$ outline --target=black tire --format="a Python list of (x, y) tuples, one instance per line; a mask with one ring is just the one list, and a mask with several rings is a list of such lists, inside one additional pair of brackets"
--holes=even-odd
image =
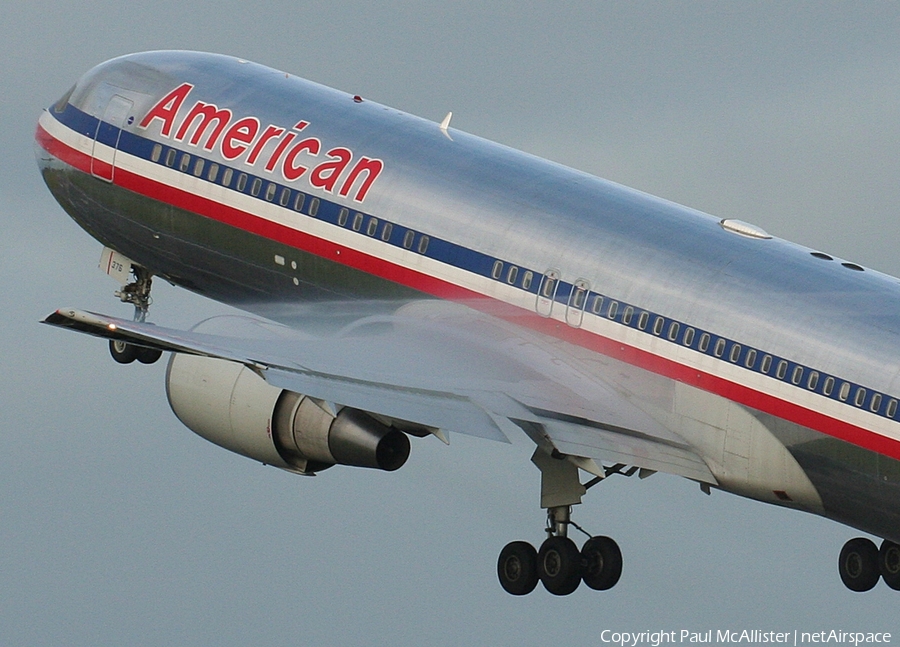
[(879, 568), (882, 578), (887, 585), (894, 590), (900, 590), (900, 545), (889, 540), (884, 540), (881, 545), (878, 556)]
[(152, 364), (159, 360), (162, 354), (162, 350), (144, 347), (137, 347), (137, 352), (136, 357), (139, 362), (143, 364)]
[(512, 595), (521, 596), (531, 593), (538, 583), (537, 566), (537, 551), (529, 542), (517, 541), (506, 545), (500, 553), (497, 566), (498, 578), (503, 589)]
[(121, 364), (129, 364), (135, 361), (138, 356), (138, 348), (131, 344), (117, 340), (109, 340), (109, 350), (112, 357), (115, 361)]
[(846, 587), (854, 592), (863, 592), (872, 589), (877, 583), (880, 577), (879, 564), (879, 550), (872, 541), (866, 538), (856, 538), (848, 541), (841, 550), (839, 560), (839, 574)]
[(572, 540), (566, 537), (554, 536), (544, 541), (538, 553), (537, 562), (537, 570), (539, 578), (548, 592), (555, 595), (563, 596), (574, 592), (578, 587), (581, 581), (581, 557), (580, 552)]
[(598, 536), (589, 538), (581, 550), (582, 564), (582, 579), (587, 586), (594, 590), (607, 590), (613, 587), (619, 581), (622, 571), (623, 561), (621, 552), (616, 542), (611, 538), (604, 536)]

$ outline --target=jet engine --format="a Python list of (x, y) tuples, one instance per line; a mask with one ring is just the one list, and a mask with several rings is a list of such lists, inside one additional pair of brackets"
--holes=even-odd
[(406, 434), (381, 422), (368, 413), (347, 407), (337, 408), (321, 400), (272, 386), (244, 365), (219, 359), (173, 353), (168, 364), (166, 378), (167, 397), (174, 413), (188, 428), (209, 441), (234, 452), (287, 470), (309, 474), (337, 464), (375, 468), (392, 471), (400, 468), (408, 459), (410, 444)]

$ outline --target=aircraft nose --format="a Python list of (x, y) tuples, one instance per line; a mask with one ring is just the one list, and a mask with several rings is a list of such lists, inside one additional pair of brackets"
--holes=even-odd
[(55, 158), (53, 154), (53, 139), (48, 133), (44, 126), (52, 118), (51, 111), (58, 114), (64, 113), (69, 104), (69, 100), (78, 85), (76, 84), (70, 88), (48, 109), (44, 109), (39, 119), (36, 127), (34, 143), (34, 150), (37, 163), (39, 167), (42, 171), (53, 163)]
[(50, 165), (53, 159), (52, 155), (47, 151), (47, 141), (49, 137), (41, 124), (41, 120), (39, 120), (36, 126), (35, 134), (33, 144), (34, 155), (39, 168), (42, 171)]

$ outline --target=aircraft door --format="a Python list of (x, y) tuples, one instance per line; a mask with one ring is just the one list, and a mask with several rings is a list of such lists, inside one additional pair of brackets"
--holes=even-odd
[(589, 290), (589, 283), (582, 279), (574, 281), (573, 287), (568, 300), (566, 311), (566, 322), (571, 326), (576, 328), (581, 326)]
[(133, 106), (133, 102), (119, 95), (113, 95), (106, 108), (96, 130), (92, 149), (91, 170), (92, 175), (108, 182), (113, 182), (115, 159), (122, 128), (128, 118)]
[(550, 317), (552, 313), (553, 304), (558, 290), (560, 274), (559, 270), (551, 269), (546, 272), (542, 277), (537, 296), (536, 303), (536, 310), (539, 315), (546, 317)]

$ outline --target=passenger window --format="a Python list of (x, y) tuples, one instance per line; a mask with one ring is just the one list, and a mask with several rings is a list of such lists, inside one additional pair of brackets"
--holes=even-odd
[(768, 374), (771, 368), (772, 360), (773, 362), (772, 356), (767, 354), (763, 356), (760, 369), (763, 374)]
[(645, 330), (649, 321), (649, 313), (645, 311), (641, 311), (641, 312), (638, 318), (638, 328), (641, 330)]
[(266, 201), (270, 202), (274, 199), (277, 189), (277, 185), (273, 183), (269, 183), (266, 189), (265, 197)]
[(403, 243), (403, 247), (407, 249), (411, 249), (414, 241), (415, 234), (412, 230), (408, 230), (404, 237)]
[(151, 155), (151, 161), (158, 162), (161, 156), (162, 148), (161, 144), (157, 143), (153, 147)]
[(596, 295), (592, 301), (591, 310), (593, 314), (597, 314), (601, 311), (604, 299), (601, 295)]
[(582, 287), (576, 287), (572, 296), (572, 307), (578, 309), (582, 309), (585, 303), (586, 298), (587, 294), (587, 290)]
[(815, 390), (818, 383), (819, 373), (813, 370), (809, 375), (807, 382), (807, 388), (810, 390)]
[(169, 149), (166, 155), (165, 165), (169, 167), (173, 167), (176, 157), (176, 153), (175, 149)]
[(217, 178), (219, 167), (218, 163), (211, 163), (209, 167), (209, 172), (208, 170), (207, 177), (208, 181), (215, 182)]
[(195, 161), (193, 173), (196, 177), (201, 177), (203, 172), (205, 159), (199, 158)]
[(886, 411), (886, 415), (890, 418), (894, 418), (895, 414), (896, 414), (897, 410), (898, 403), (896, 399), (891, 399), (888, 403)]
[(689, 326), (685, 331), (684, 336), (682, 341), (683, 345), (690, 347), (692, 345), (695, 335), (695, 330)]
[(663, 329), (665, 321), (663, 317), (659, 316), (654, 320), (653, 334), (659, 336)]
[(342, 227), (346, 225), (349, 215), (349, 212), (347, 208), (342, 208), (339, 213), (337, 221), (338, 225)]
[(827, 376), (823, 384), (823, 391), (824, 395), (829, 396), (832, 394), (835, 381), (833, 377)]
[(301, 212), (304, 204), (305, 198), (305, 194), (298, 192), (296, 195), (293, 206), (293, 209), (296, 211)]
[(522, 286), (524, 290), (529, 290), (532, 284), (533, 280), (533, 273), (530, 271), (526, 271), (523, 276)]
[(280, 196), (279, 201), (280, 206), (285, 207), (287, 206), (290, 200), (291, 191), (286, 187), (282, 189)]
[(723, 338), (719, 338), (716, 342), (714, 349), (714, 355), (720, 358), (724, 353), (726, 342)]
[(757, 355), (757, 351), (754, 349), (748, 349), (744, 364), (746, 368), (752, 369), (754, 367)]
[(319, 199), (315, 197), (311, 199), (308, 210), (308, 214), (314, 218), (317, 214), (319, 206)]
[(390, 239), (392, 231), (392, 223), (386, 222), (382, 227), (381, 240), (386, 242)]
[(353, 221), (352, 226), (353, 231), (360, 231), (364, 218), (362, 213), (357, 212), (354, 217)]
[(872, 397), (870, 405), (870, 411), (877, 413), (880, 408), (881, 404), (882, 398), (881, 394), (875, 393)]
[(627, 306), (623, 312), (622, 322), (626, 325), (630, 325), (633, 317), (634, 310), (632, 306)]
[(556, 282), (555, 278), (545, 277), (542, 288), (541, 295), (547, 298), (551, 298), (555, 295)]
[(515, 284), (518, 272), (518, 266), (510, 266), (508, 271), (506, 280), (508, 284)]
[(709, 345), (710, 339), (710, 335), (704, 332), (701, 335), (698, 345), (698, 349), (702, 352), (707, 352)]
[(223, 173), (222, 180), (222, 185), (226, 187), (230, 186), (233, 174), (233, 169), (227, 167)]
[(607, 317), (612, 320), (616, 317), (618, 309), (618, 301), (611, 301), (608, 306)]
[(851, 386), (848, 382), (843, 382), (840, 388), (838, 396), (841, 401), (846, 401), (849, 395), (850, 390)]
[(856, 407), (861, 407), (865, 399), (866, 395), (866, 391), (863, 387), (858, 387), (855, 394), (854, 403)]
[(378, 220), (375, 218), (370, 218), (369, 223), (368, 221), (366, 233), (370, 237), (375, 235), (378, 225)]
[(733, 344), (729, 356), (729, 361), (736, 364), (740, 356), (741, 348), (740, 344)]
[(801, 381), (803, 373), (803, 367), (799, 366), (795, 366), (795, 367), (792, 373), (791, 382), (796, 385), (799, 385)]
[(247, 182), (248, 176), (242, 172), (238, 177), (236, 189), (241, 192), (245, 189)]
[(191, 155), (184, 153), (180, 159), (179, 168), (180, 171), (185, 172), (189, 167), (191, 159)]
[(261, 188), (262, 184), (262, 180), (259, 178), (255, 178), (251, 184), (251, 195), (255, 197), (259, 195)]
[(776, 371), (776, 377), (783, 380), (786, 374), (788, 365), (786, 361), (783, 360), (779, 362)]
[(503, 269), (503, 262), (498, 260), (494, 262), (491, 273), (492, 278), (497, 279), (501, 277)]
[(668, 339), (671, 341), (675, 341), (677, 338), (679, 332), (680, 326), (678, 322), (672, 322), (669, 327), (668, 334)]
[(429, 236), (421, 236), (418, 246), (418, 254), (425, 254), (427, 250), (429, 242)]

